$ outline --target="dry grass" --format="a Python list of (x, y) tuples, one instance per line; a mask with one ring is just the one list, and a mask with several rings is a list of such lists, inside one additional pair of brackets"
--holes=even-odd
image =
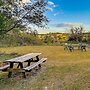
[(7, 48), (2, 48), (1, 47), (0, 52), (10, 53), (15, 52), (13, 53), (24, 54), (34, 52), (40, 52), (42, 53), (41, 57), (46, 57), (48, 58), (47, 62), (46, 62), (42, 65), (42, 69), (36, 72), (32, 72), (35, 73), (26, 79), (18, 78), (14, 78), (8, 79), (7, 77), (7, 73), (0, 73), (0, 90), (90, 90), (90, 50), (88, 49), (87, 48), (87, 52), (83, 52), (76, 50), (73, 52), (65, 51), (64, 52), (63, 47), (59, 46), (24, 46), (22, 47), (17, 47), (11, 48), (13, 47)]

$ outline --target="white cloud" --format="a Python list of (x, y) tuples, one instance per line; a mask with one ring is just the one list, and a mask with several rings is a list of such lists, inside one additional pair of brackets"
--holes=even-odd
[(53, 15), (55, 16), (59, 15), (59, 12), (58, 12)]
[(23, 3), (31, 2), (31, 0), (22, 0)]
[(48, 5), (54, 5), (54, 3), (50, 1), (48, 1)]
[(51, 11), (53, 11), (53, 7), (54, 8), (58, 6), (53, 3), (55, 2), (48, 1), (48, 6), (45, 8)]
[(82, 26), (84, 24), (80, 23), (59, 23), (61, 24), (57, 24), (56, 27), (73, 27)]
[(49, 7), (46, 7), (46, 9), (52, 11), (53, 13), (53, 8)]
[(54, 8), (58, 6), (59, 5), (55, 5), (55, 3), (50, 1), (48, 1), (48, 5), (50, 5), (54, 7)]
[(62, 14), (64, 14), (63, 10), (61, 10), (53, 14), (55, 16)]
[(58, 6), (57, 5), (53, 5), (54, 8)]

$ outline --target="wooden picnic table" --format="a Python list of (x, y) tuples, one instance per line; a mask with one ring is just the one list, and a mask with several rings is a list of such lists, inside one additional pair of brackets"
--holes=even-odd
[[(38, 62), (39, 60), (39, 55), (41, 55), (41, 53), (31, 53), (18, 57), (8, 60), (4, 61), (10, 63), (10, 69), (13, 69), (15, 63), (16, 64), (17, 63), (18, 64), (17, 68), (21, 67), (20, 68), (20, 69), (24, 68), (24, 67), (23, 63), (26, 62), (28, 62), (28, 65), (26, 66), (30, 66), (30, 63), (33, 62)], [(12, 71), (9, 71), (8, 76), (9, 77), (11, 77), (12, 73)], [(36, 58), (36, 60), (33, 59)], [(21, 73), (25, 74), (23, 72)], [(39, 66), (40, 66), (40, 65), (39, 64)], [(24, 75), (24, 76), (25, 76), (26, 75)]]

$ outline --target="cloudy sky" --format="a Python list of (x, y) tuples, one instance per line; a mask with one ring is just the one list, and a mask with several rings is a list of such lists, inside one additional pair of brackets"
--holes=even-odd
[(90, 28), (89, 24), (90, 26), (90, 0), (50, 0), (49, 2), (48, 0), (49, 7), (48, 5), (49, 9), (49, 11), (45, 14), (49, 17), (50, 21), (49, 26), (50, 27), (48, 31), (59, 32), (68, 32), (66, 31), (69, 27), (73, 26), (76, 26), (83, 25), (84, 29), (87, 31), (88, 29), (88, 32)]
[[(68, 28), (70, 28), (72, 26), (76, 26), (83, 25), (83, 26), (85, 30), (85, 31), (89, 31), (90, 29), (90, 0), (48, 0), (48, 6), (46, 7), (48, 10), (46, 13), (46, 14), (50, 21), (48, 27), (49, 25), (49, 29), (43, 30), (39, 30), (40, 33), (53, 32), (67, 32)], [(28, 0), (23, 0), (26, 1)]]

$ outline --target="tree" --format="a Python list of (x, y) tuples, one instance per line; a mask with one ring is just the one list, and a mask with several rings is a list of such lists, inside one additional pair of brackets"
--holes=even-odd
[(67, 41), (72, 41), (81, 42), (82, 41), (83, 33), (83, 27), (81, 26), (79, 27), (72, 27), (70, 30), (71, 34), (69, 36), (69, 40)]
[(2, 28), (0, 26), (0, 31), (1, 35), (2, 33), (4, 34), (14, 29), (15, 28), (20, 28), (24, 27), (24, 28), (28, 26), (33, 25), (39, 27), (45, 27), (45, 25), (47, 25), (48, 20), (46, 16), (45, 17), (44, 13), (46, 10), (46, 8), (45, 8), (47, 4), (47, 0), (33, 0), (28, 3), (23, 3), (22, 0), (1, 0), (0, 3), (0, 14), (2, 14), (4, 18), (3, 19), (7, 21), (5, 22), (9, 22), (9, 26), (7, 23), (5, 23), (7, 27), (5, 28), (6, 27)]

